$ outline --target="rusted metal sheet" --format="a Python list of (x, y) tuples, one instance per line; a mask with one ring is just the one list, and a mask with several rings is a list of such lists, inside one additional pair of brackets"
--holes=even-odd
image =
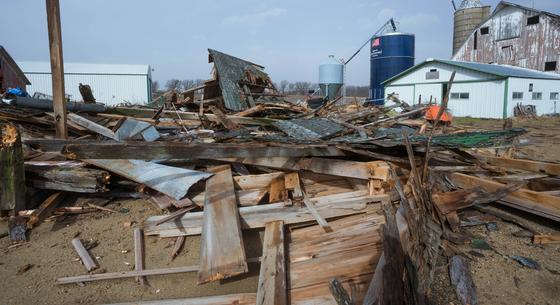
[[(453, 57), (454, 60), (504, 64), (512, 65), (536, 70), (545, 71), (545, 62), (557, 62), (555, 72), (560, 73), (560, 25), (560, 16), (508, 3), (500, 3), (490, 17), (475, 29)], [(533, 18), (531, 21), (536, 23), (528, 25), (528, 18)]]
[(98, 159), (85, 159), (84, 162), (94, 165), (136, 182), (142, 184), (176, 199), (179, 200), (185, 196), (188, 190), (192, 185), (201, 180), (211, 176), (213, 174), (163, 165), (152, 162), (148, 162), (140, 160), (114, 159), (116, 160)]

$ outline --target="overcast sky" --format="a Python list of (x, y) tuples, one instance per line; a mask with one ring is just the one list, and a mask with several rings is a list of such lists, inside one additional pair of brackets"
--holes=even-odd
[[(153, 68), (153, 78), (163, 83), (170, 78), (187, 79), (210, 78), (210, 66), (207, 61), (207, 48), (211, 48), (264, 65), (274, 81), (286, 80), (318, 82), (318, 64), (331, 53), (338, 58), (347, 58), (370, 36), (392, 16), (398, 23), (399, 31), (414, 33), (416, 37), (416, 63), (428, 58), (450, 58), (451, 52), (453, 10), (450, 0), (316, 0), (312, 1), (294, 0), (186, 0), (60, 0), (64, 59), (68, 62), (148, 64)], [(0, 42), (16, 60), (49, 61), (45, 0), (0, 0)], [(366, 47), (347, 67), (348, 84), (367, 85), (369, 81), (369, 51)], [(543, 10), (560, 13), (560, 0), (510, 0), (516, 3)], [(481, 0), (485, 4), (496, 5), (499, 0)], [(455, 0), (458, 6), (462, 0)]]

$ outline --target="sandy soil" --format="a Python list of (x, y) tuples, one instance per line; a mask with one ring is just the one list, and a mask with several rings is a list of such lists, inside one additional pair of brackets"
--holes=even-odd
[[(143, 200), (115, 201), (106, 206), (117, 210), (128, 209), (127, 213), (112, 214), (105, 212), (68, 217), (58, 222), (46, 222), (31, 231), (30, 242), (16, 248), (9, 248), (8, 238), (0, 238), (0, 304), (98, 304), (129, 301), (176, 298), (256, 291), (258, 279), (258, 265), (250, 264), (250, 274), (231, 280), (196, 286), (196, 273), (190, 273), (149, 277), (149, 287), (141, 287), (132, 279), (113, 280), (88, 283), (84, 286), (72, 285), (54, 285), (54, 278), (86, 274), (85, 269), (78, 260), (70, 241), (77, 233), (84, 240), (95, 240), (100, 244), (90, 252), (98, 258), (101, 268), (108, 272), (132, 270), (134, 266), (132, 228), (123, 226), (125, 222), (135, 221), (139, 224), (149, 216), (161, 213), (148, 202)], [(466, 229), (467, 234), (486, 240), (494, 250), (478, 250), (484, 257), (472, 256), (471, 264), (475, 281), (478, 288), (480, 304), (490, 305), (499, 304), (525, 305), (530, 304), (560, 304), (560, 245), (534, 246), (528, 238), (514, 237), (512, 233), (521, 229), (515, 225), (497, 220), (498, 231), (488, 231), (484, 225)], [(560, 142), (560, 119), (516, 120), (513, 127), (525, 127), (530, 130), (526, 137), (533, 143), (517, 149), (516, 156), (560, 162), (559, 146)], [(146, 268), (159, 268), (196, 265), (198, 261), (200, 237), (188, 237), (182, 252), (174, 261), (170, 261), (173, 240), (146, 236)], [(442, 287), (448, 287), (447, 265), (442, 261), (432, 288), (439, 304), (459, 304), (456, 298)], [(456, 122), (476, 129), (502, 129), (501, 120), (487, 120), (461, 119)], [(248, 257), (257, 257), (261, 252), (259, 232), (252, 232), (244, 235)], [(511, 255), (521, 255), (534, 259), (542, 266), (541, 270), (529, 269), (508, 258)], [(529, 218), (546, 233), (560, 234), (558, 224), (522, 214)], [(18, 275), (18, 270), (29, 263), (34, 266), (27, 271)], [(0, 232), (5, 232), (7, 224), (5, 220), (0, 220)], [(470, 251), (469, 245), (465, 245), (464, 250)]]
[[(108, 272), (134, 270), (133, 229), (122, 224), (132, 221), (140, 223), (149, 216), (160, 214), (149, 202), (142, 200), (128, 200), (109, 204), (107, 207), (118, 210), (122, 208), (129, 209), (129, 213), (111, 214), (107, 212), (68, 217), (65, 221), (43, 223), (31, 231), (30, 242), (16, 248), (8, 249), (8, 238), (3, 238), (0, 242), (0, 249), (4, 250), (0, 257), (0, 304), (98, 304), (129, 301), (176, 298), (256, 291), (258, 279), (258, 265), (249, 264), (250, 274), (232, 280), (196, 286), (196, 273), (188, 273), (159, 276), (153, 276), (148, 279), (150, 287), (142, 287), (135, 282), (134, 278), (108, 281), (91, 282), (82, 287), (76, 284), (66, 285), (56, 285), (53, 280), (59, 277), (79, 275), (88, 273), (78, 260), (70, 241), (77, 233), (83, 241), (94, 240), (100, 244), (91, 250), (91, 255), (97, 257), (100, 266)], [(174, 261), (170, 262), (170, 255), (174, 240), (147, 236), (145, 240), (146, 255), (145, 268), (161, 268), (197, 265), (198, 264), (200, 237), (188, 237), (181, 253)], [(256, 257), (262, 252), (258, 231), (244, 235), (248, 257)], [(27, 264), (33, 264), (32, 268), (22, 274), (18, 274), (18, 269)], [(2, 224), (4, 230), (6, 226), (5, 220)]]

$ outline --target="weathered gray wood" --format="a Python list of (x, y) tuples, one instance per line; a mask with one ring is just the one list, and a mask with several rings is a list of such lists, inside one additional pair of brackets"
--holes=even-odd
[(58, 138), (66, 139), (68, 135), (66, 122), (67, 118), (65, 95), (64, 78), (63, 53), (62, 45), (61, 30), (60, 13), (59, 0), (46, 0), (47, 21), (50, 51), (50, 57), (52, 77), (53, 106), (55, 115), (55, 120), (56, 134)]
[[(367, 191), (356, 191), (352, 192), (319, 197), (310, 199), (315, 203), (318, 210), (325, 219), (349, 215), (359, 214), (371, 211), (375, 211), (379, 209), (379, 203), (389, 197), (386, 195), (367, 195)], [(239, 208), (243, 229), (258, 228), (263, 228), (267, 222), (282, 220), (286, 224), (292, 224), (310, 222), (315, 220), (306, 207), (294, 206), (285, 202), (245, 207)], [(164, 237), (188, 236), (201, 234), (203, 219), (203, 212), (191, 212), (183, 216), (179, 222), (167, 222), (155, 227), (154, 223), (163, 217), (161, 216), (153, 216), (148, 218), (145, 222), (145, 235), (157, 235)]]
[(83, 117), (73, 113), (69, 113), (68, 115), (68, 119), (74, 123), (75, 123), (89, 130), (109, 138), (114, 140), (118, 140), (118, 138), (114, 132), (110, 129), (104, 126), (98, 124)]
[(309, 198), (305, 192), (303, 194), (303, 201), (305, 205), (309, 211), (313, 216), (317, 222), (325, 231), (326, 232), (332, 232), (332, 229), (328, 223), (321, 215), (317, 210), (316, 206), (315, 205)]
[(72, 240), (72, 244), (74, 247), (81, 260), (87, 271), (91, 271), (98, 268), (98, 266), (85, 247), (84, 247), (79, 238), (76, 238)]
[(108, 190), (107, 186), (109, 183), (110, 176), (109, 172), (103, 170), (88, 168), (84, 167), (85, 163), (77, 162), (65, 162), (64, 163), (58, 162), (25, 162), (25, 170), (27, 174), (28, 182), (36, 188), (75, 192), (90, 193), (103, 192)]
[[(135, 228), (133, 232), (134, 238), (134, 243), (135, 265), (135, 271), (140, 271), (144, 270), (144, 244), (143, 231), (139, 228)], [(135, 279), (142, 285), (146, 285), (146, 280), (144, 276), (140, 276)]]
[(150, 301), (141, 301), (129, 302), (114, 304), (105, 304), (108, 305), (255, 305), (255, 293), (241, 293), (239, 294), (235, 294), (215, 296), (197, 297), (193, 298), (177, 299), (173, 299)]
[(16, 127), (10, 124), (0, 124), (0, 136), (1, 140), (0, 147), (0, 205), (0, 210), (15, 210), (16, 212), (26, 209), (25, 196), (26, 191), (23, 154), (20, 135)]
[(451, 258), (449, 269), (450, 276), (451, 282), (456, 288), (456, 293), (458, 298), (463, 305), (477, 305), (478, 303), (476, 287), (470, 273), (470, 270), (468, 262), (464, 257), (457, 255)]
[(231, 170), (229, 165), (213, 167), (209, 171), (215, 174), (206, 181), (206, 195), (204, 207), (200, 254), (200, 269), (198, 273), (198, 283), (200, 284), (222, 279), (248, 272), (248, 267), (243, 242), (240, 223)]
[(148, 269), (140, 271), (125, 271), (108, 273), (92, 274), (68, 277), (64, 277), (56, 279), (56, 284), (67, 284), (85, 282), (104, 280), (120, 279), (133, 277), (144, 276), (161, 275), (179, 273), (195, 272), (198, 271), (198, 265), (188, 266), (167, 268), (153, 269)]
[(335, 278), (336, 279), (332, 279), (329, 283), (329, 288), (333, 297), (336, 301), (338, 305), (354, 305), (354, 303), (350, 297), (348, 293), (344, 288), (339, 280)]
[(323, 145), (293, 145), (271, 146), (260, 144), (237, 144), (221, 143), (217, 144), (199, 143), (192, 143), (188, 144), (172, 142), (131, 142), (127, 143), (111, 142), (98, 142), (100, 143), (77, 144), (68, 143), (63, 150), (64, 154), (71, 159), (134, 159), (138, 160), (169, 159), (206, 159), (229, 158), (277, 157), (295, 157), (318, 156), (343, 156), (346, 154), (335, 147)]
[(174, 260), (179, 254), (184, 244), (186, 237), (184, 236), (178, 236), (175, 242), (174, 247), (172, 251), (171, 258), (171, 260)]
[(283, 305), (287, 304), (287, 295), (286, 276), (285, 257), (284, 228), (282, 220), (266, 223), (263, 244), (263, 253), (259, 276), (259, 281), (257, 291), (257, 305)]
[(198, 207), (196, 205), (192, 205), (192, 206), (185, 208), (180, 209), (170, 214), (159, 220), (155, 223), (156, 226), (171, 220), (183, 215), (184, 214)]

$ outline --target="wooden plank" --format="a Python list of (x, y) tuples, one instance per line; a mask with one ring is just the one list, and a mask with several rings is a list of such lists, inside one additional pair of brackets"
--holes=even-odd
[(219, 158), (219, 160), (268, 167), (295, 171), (304, 170), (317, 173), (345, 177), (369, 180), (374, 179), (385, 181), (389, 181), (389, 167), (387, 163), (383, 161), (360, 162), (323, 158), (294, 158), (277, 156), (272, 156), (265, 158), (253, 157), (255, 158), (246, 158), (240, 156), (236, 158)]
[[(106, 280), (129, 278), (141, 276), (150, 276), (183, 273), (195, 272), (199, 270), (199, 265), (191, 265), (193, 266), (188, 266), (165, 268), (149, 269), (138, 271), (124, 271), (107, 273), (91, 274), (82, 275), (69, 277), (64, 277), (56, 279), (55, 284), (66, 284)], [(260, 257), (257, 258), (251, 258), (246, 261), (251, 263), (260, 261)]]
[[(375, 195), (369, 196), (366, 191), (357, 191), (328, 196), (311, 198), (323, 218), (327, 219), (349, 215), (360, 214), (379, 210), (379, 203), (389, 197), (385, 195)], [(238, 208), (240, 214), (243, 229), (248, 229), (263, 228), (267, 222), (281, 220), (286, 224), (293, 224), (311, 222), (316, 220), (309, 212), (307, 208), (296, 205), (292, 206), (288, 205), (284, 202), (277, 203)], [(203, 218), (203, 212), (196, 212), (187, 214), (182, 217), (180, 222), (168, 222), (156, 227), (153, 223), (161, 218), (161, 216), (153, 216), (148, 218), (145, 222), (145, 234), (150, 235), (157, 235), (164, 237), (188, 236), (201, 234)]]
[(242, 236), (239, 216), (231, 171), (229, 164), (224, 166), (218, 166), (208, 170), (215, 174), (206, 181), (206, 195), (204, 207), (200, 254), (200, 269), (198, 273), (198, 283), (200, 284), (231, 277), (239, 274), (246, 273), (248, 269)]
[(317, 209), (315, 205), (309, 198), (305, 192), (303, 194), (303, 201), (305, 205), (309, 211), (313, 216), (317, 222), (325, 231), (326, 232), (332, 232), (332, 229), (325, 219), (321, 216)]
[(56, 207), (61, 201), (65, 194), (58, 192), (51, 195), (31, 214), (27, 223), (27, 228), (32, 228), (40, 222), (49, 216), (50, 214)]
[(156, 226), (166, 222), (174, 219), (198, 207), (199, 206), (194, 205), (189, 207), (180, 209), (170, 214), (159, 220), (155, 223)]
[(560, 164), (556, 163), (538, 161), (530, 160), (518, 159), (514, 159), (495, 157), (488, 156), (476, 154), (476, 158), (489, 164), (495, 166), (507, 168), (512, 168), (524, 170), (539, 173), (544, 173), (550, 175), (560, 175)]
[[(135, 267), (135, 271), (140, 271), (144, 270), (144, 242), (143, 231), (139, 228), (135, 228), (133, 232), (134, 240)], [(146, 285), (146, 280), (144, 276), (140, 276), (135, 279), (142, 285)]]
[(198, 297), (192, 298), (174, 299), (170, 299), (150, 301), (140, 301), (110, 304), (105, 305), (255, 305), (256, 295), (255, 293), (238, 293), (240, 294), (235, 294), (215, 296)]
[[(526, 189), (520, 189), (510, 193), (497, 202), (532, 213), (558, 221), (560, 221), (560, 197), (558, 197), (533, 191)], [(449, 176), (454, 184), (458, 187), (463, 188), (472, 188), (477, 187), (482, 188), (488, 192), (495, 192), (501, 188), (505, 187), (505, 184), (486, 179), (459, 173), (454, 173)]]
[(72, 122), (81, 126), (91, 131), (99, 134), (114, 140), (118, 140), (118, 138), (115, 133), (110, 129), (104, 126), (100, 125), (81, 116), (73, 113), (69, 113), (68, 115), (68, 119)]
[(536, 244), (560, 244), (560, 235), (557, 234), (553, 235), (538, 234), (533, 236), (533, 243)]
[(66, 125), (67, 117), (65, 94), (63, 56), (61, 32), (60, 11), (59, 0), (46, 0), (48, 33), (49, 39), (52, 81), (53, 103), (53, 108), (55, 116), (56, 137), (65, 139), (68, 137), (67, 124)]
[(78, 238), (74, 238), (71, 242), (79, 256), (83, 264), (87, 271), (91, 271), (98, 268), (98, 266), (94, 259), (91, 256), (87, 250), (83, 245), (80, 239)]
[(26, 203), (25, 196), (26, 190), (24, 166), (24, 158), (20, 134), (15, 126), (10, 124), (0, 124), (0, 139), (1, 137), (0, 147), (0, 210), (15, 210), (15, 212), (26, 209)]
[(282, 201), (286, 200), (289, 197), (285, 188), (285, 184), (284, 177), (277, 177), (272, 181), (270, 185), (269, 198), (269, 202), (275, 202)]
[(257, 305), (283, 305), (287, 304), (287, 295), (286, 276), (285, 257), (284, 228), (282, 220), (266, 223), (263, 244), (263, 253), (259, 276), (259, 281), (257, 291)]
[[(71, 142), (63, 147), (63, 152), (69, 159), (133, 159), (137, 160), (170, 159), (208, 159), (237, 158), (272, 157), (322, 157), (345, 156), (345, 153), (335, 147), (324, 145), (294, 145), (270, 146), (262, 144), (199, 143), (157, 142), (92, 142), (85, 144), (72, 144)], [(234, 159), (227, 161), (244, 163)]]
[(268, 188), (275, 179), (279, 177), (282, 177), (286, 174), (283, 172), (275, 172), (271, 173), (256, 175), (247, 175), (237, 176), (233, 177), (234, 181), (235, 188), (243, 190), (254, 189)]

